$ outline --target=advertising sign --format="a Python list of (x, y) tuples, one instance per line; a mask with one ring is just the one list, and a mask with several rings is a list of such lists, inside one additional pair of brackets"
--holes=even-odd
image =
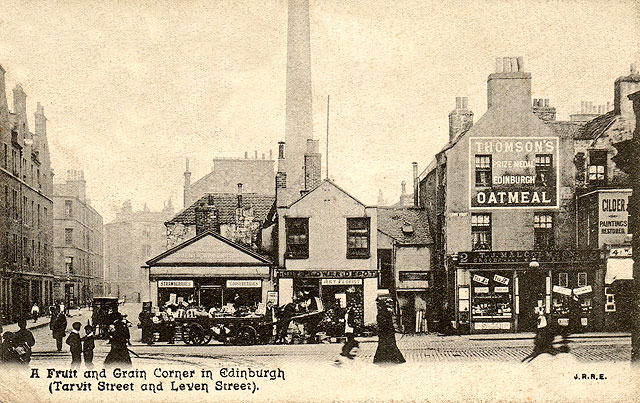
[(554, 285), (553, 288), (553, 292), (558, 293), (564, 295), (570, 296), (572, 290), (568, 288), (556, 285)]
[(505, 208), (557, 208), (559, 196), (558, 178), (559, 174), (559, 152), (558, 139), (553, 137), (470, 137), (469, 142), (469, 179), (470, 209)]
[(321, 281), (322, 285), (361, 285), (362, 283), (362, 279), (342, 278), (344, 279), (322, 279)]
[(501, 287), (497, 286), (494, 288), (494, 292), (497, 293), (507, 293), (509, 292), (509, 288), (507, 287)]
[(475, 274), (474, 273), (472, 280), (473, 278), (473, 281), (486, 285), (488, 285), (489, 281), (489, 279), (485, 277)]
[(493, 278), (494, 280), (495, 281), (505, 285), (508, 285), (509, 283), (509, 278), (495, 274)]
[(618, 191), (612, 192), (608, 191), (599, 193), (598, 209), (599, 213), (598, 222), (598, 227), (599, 245), (602, 246), (606, 244), (621, 244), (624, 242), (628, 232), (628, 199), (631, 191)]
[(253, 280), (226, 280), (226, 287), (229, 288), (260, 288), (262, 285), (261, 280), (255, 280), (251, 279)]
[(158, 280), (158, 287), (161, 288), (193, 288), (194, 284), (192, 280)]
[(592, 292), (592, 288), (589, 284), (588, 286), (581, 287), (573, 289), (574, 294), (576, 295), (580, 295)]

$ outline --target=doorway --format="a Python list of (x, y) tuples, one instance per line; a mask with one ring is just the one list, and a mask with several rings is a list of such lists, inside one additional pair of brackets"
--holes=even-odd
[(544, 272), (536, 271), (526, 271), (518, 274), (519, 282), (519, 304), (518, 327), (518, 331), (536, 331), (537, 327), (537, 313), (535, 308), (540, 304), (544, 304), (545, 298), (545, 282), (546, 277)]

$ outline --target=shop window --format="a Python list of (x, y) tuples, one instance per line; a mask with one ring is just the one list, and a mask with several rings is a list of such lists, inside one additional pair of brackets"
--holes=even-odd
[(542, 213), (534, 213), (534, 249), (542, 250), (553, 249), (555, 245), (554, 239), (553, 218), (552, 214)]
[(562, 287), (568, 287), (568, 273), (564, 272), (560, 272), (562, 273), (558, 273), (558, 285)]
[(296, 259), (305, 259), (309, 257), (309, 222), (308, 218), (286, 218), (286, 257)]
[(491, 166), (492, 160), (492, 155), (475, 155), (475, 186), (491, 186), (492, 182), (492, 170)]
[(73, 242), (73, 229), (71, 228), (65, 228), (65, 244), (67, 245), (71, 245)]
[(512, 288), (511, 273), (507, 272), (482, 272), (471, 273), (471, 313), (473, 319), (508, 319), (512, 318), (513, 311), (512, 300)]
[(360, 217), (358, 218), (347, 218), (347, 258), (369, 258), (370, 254), (369, 240), (370, 238), (370, 217)]
[(585, 272), (579, 272), (578, 275), (577, 283), (578, 287), (583, 287), (587, 285), (587, 273)]
[(491, 250), (492, 241), (491, 240), (491, 214), (472, 214), (471, 219), (472, 245), (472, 250)]
[(72, 217), (73, 215), (73, 204), (71, 200), (65, 200), (65, 217)]
[(552, 154), (536, 154), (535, 161), (535, 186), (551, 186), (550, 181), (552, 177)]
[(607, 151), (599, 151), (591, 150), (589, 154), (588, 177), (589, 183), (596, 185), (602, 185), (606, 183), (607, 175)]

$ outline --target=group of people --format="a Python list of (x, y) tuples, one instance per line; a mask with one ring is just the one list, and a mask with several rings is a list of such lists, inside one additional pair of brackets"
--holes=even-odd
[(27, 324), (25, 319), (20, 319), (18, 323), (19, 330), (17, 332), (3, 331), (2, 326), (0, 326), (0, 334), (2, 339), (2, 343), (0, 349), (0, 360), (4, 363), (26, 365), (30, 363), (32, 348), (35, 344), (35, 340), (33, 335), (30, 330), (27, 329)]

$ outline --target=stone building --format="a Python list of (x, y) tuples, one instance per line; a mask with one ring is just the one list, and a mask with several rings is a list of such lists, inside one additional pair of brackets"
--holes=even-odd
[(227, 239), (253, 250), (258, 250), (260, 243), (260, 230), (265, 219), (274, 202), (275, 197), (267, 194), (243, 193), (243, 184), (237, 184), (237, 193), (209, 193), (205, 194), (170, 220), (165, 223), (167, 238), (167, 248), (171, 248), (197, 235), (203, 231), (210, 230), (218, 233)]
[(170, 201), (158, 212), (150, 211), (146, 204), (142, 211), (134, 211), (130, 201), (125, 201), (113, 220), (105, 225), (105, 294), (130, 301), (138, 301), (149, 298), (146, 285), (148, 280), (148, 275), (141, 267), (148, 259), (166, 250), (166, 230), (164, 223), (173, 216), (174, 211)]
[(0, 65), (0, 206), (2, 207), (0, 217), (0, 263), (2, 267), (0, 282), (0, 311), (3, 322), (11, 322), (28, 313), (33, 302), (48, 307), (53, 301), (53, 214), (52, 183), (53, 173), (51, 169), (46, 129), (46, 120), (43, 107), (38, 103), (35, 115), (35, 132), (29, 131), (26, 107), (26, 95), (21, 86), (17, 85), (13, 90), (13, 111), (9, 111), (5, 89), (5, 71)]
[(245, 158), (214, 158), (211, 172), (195, 182), (191, 184), (191, 173), (189, 169), (189, 162), (187, 158), (184, 176), (184, 208), (189, 207), (207, 193), (235, 193), (237, 184), (242, 182), (244, 192), (257, 194), (274, 195), (274, 161), (271, 151), (267, 160), (262, 153), (262, 159), (258, 159), (258, 154), (256, 150), (254, 158), (249, 158), (248, 153), (245, 153)]
[(531, 101), (531, 74), (524, 71), (522, 58), (497, 58), (496, 72), (489, 75), (487, 83), (488, 110), (475, 124), (472, 115), (453, 111), (469, 120), (451, 128), (449, 142), (419, 177), (417, 183), (419, 204), (427, 210), (435, 243), (434, 270), (441, 271), (447, 293), (442, 309), (462, 332), (526, 331), (535, 329), (537, 309), (542, 309), (561, 326), (569, 323), (570, 295), (577, 295), (580, 308), (574, 308), (576, 331), (600, 328), (603, 322), (604, 292), (604, 265), (597, 251), (576, 248), (576, 193), (575, 138), (580, 134), (580, 122), (559, 122), (555, 120), (555, 109), (545, 100)]
[(75, 306), (89, 303), (93, 297), (103, 295), (104, 271), (104, 239), (103, 218), (91, 205), (89, 200), (86, 196), (86, 184), (83, 171), (68, 170), (65, 182), (54, 183), (53, 205), (54, 235), (54, 298), (68, 306)]

